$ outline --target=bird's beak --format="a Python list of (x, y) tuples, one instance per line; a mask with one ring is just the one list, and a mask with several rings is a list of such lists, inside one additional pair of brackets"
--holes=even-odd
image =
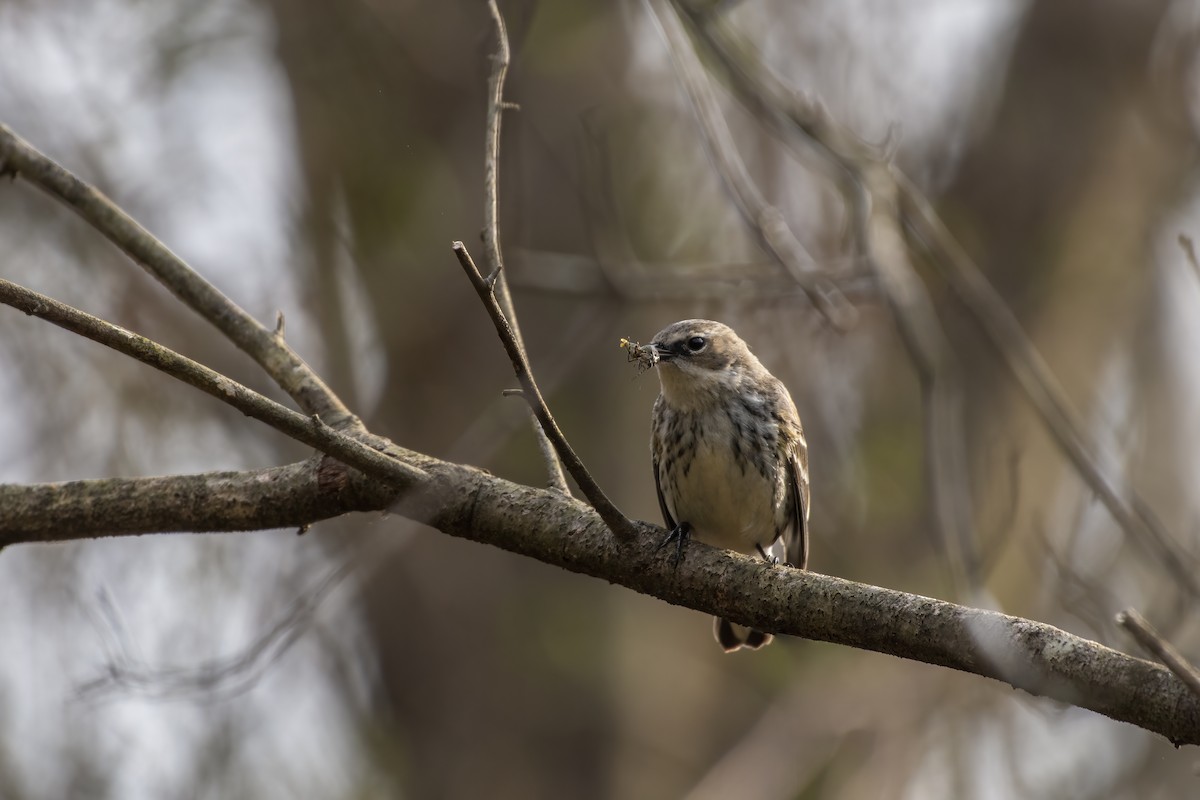
[(649, 345), (653, 350), (659, 361), (668, 361), (672, 359), (674, 354), (665, 346), (656, 342), (651, 342)]

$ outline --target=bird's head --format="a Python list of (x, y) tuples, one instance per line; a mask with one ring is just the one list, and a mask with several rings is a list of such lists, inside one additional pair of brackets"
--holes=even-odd
[(691, 319), (674, 323), (657, 333), (649, 345), (656, 354), (663, 394), (667, 401), (682, 407), (700, 405), (724, 392), (736, 391), (744, 378), (763, 368), (745, 343), (729, 326), (711, 320)]

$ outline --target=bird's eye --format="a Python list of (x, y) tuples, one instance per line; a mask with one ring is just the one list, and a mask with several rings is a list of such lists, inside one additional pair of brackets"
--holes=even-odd
[(693, 353), (697, 353), (703, 350), (707, 343), (705, 338), (700, 336), (694, 336), (689, 339), (686, 344), (687, 348)]

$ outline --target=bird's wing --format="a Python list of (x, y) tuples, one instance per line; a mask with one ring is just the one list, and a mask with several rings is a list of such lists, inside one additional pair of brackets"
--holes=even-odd
[(787, 560), (792, 566), (802, 569), (807, 567), (809, 540), (808, 505), (810, 498), (807, 470), (806, 451), (792, 453), (788, 461), (788, 479), (793, 500), (794, 524), (791, 537), (785, 543)]
[(668, 507), (663, 494), (661, 485), (659, 463), (657, 458), (652, 460), (656, 492), (658, 500), (663, 517), (665, 526), (668, 530), (672, 530), (676, 527), (676, 523)]

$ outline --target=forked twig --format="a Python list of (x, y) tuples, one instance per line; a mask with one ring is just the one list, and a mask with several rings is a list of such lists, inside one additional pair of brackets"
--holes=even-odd
[(4, 125), (0, 123), (0, 173), (20, 176), (67, 205), (154, 277), (186, 305), (216, 327), (240, 349), (250, 355), (264, 370), (306, 413), (319, 415), (335, 428), (362, 428), (361, 424), (336, 395), (282, 338), (264, 326), (222, 293), (100, 191), (43, 154)]
[(307, 416), (292, 410), (199, 363), (185, 357), (151, 340), (11, 282), (0, 279), (0, 302), (37, 317), (129, 356), (194, 387), (293, 438), (328, 454), (365, 473), (398, 486), (405, 486), (424, 479), (428, 475), (418, 467), (390, 457), (324, 423), (318, 415)]
[(604, 522), (620, 540), (634, 539), (638, 532), (636, 526), (609, 499), (593, 478), (573, 450), (551, 414), (531, 372), (526, 355), (513, 336), (510, 324), (499, 304), (487, 277), (482, 275), (462, 242), (455, 241), (452, 245), (452, 249), (492, 319), (498, 335), (511, 361), (523, 395), (571, 476)]

